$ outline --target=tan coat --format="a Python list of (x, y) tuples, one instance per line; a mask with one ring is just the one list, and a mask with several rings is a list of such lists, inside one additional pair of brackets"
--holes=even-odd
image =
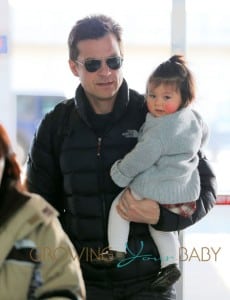
[[(54, 299), (58, 300), (71, 299), (85, 299), (85, 289), (77, 255), (67, 236), (63, 231), (57, 217), (57, 212), (45, 201), (39, 196), (34, 194), (30, 194), (31, 198), (10, 220), (0, 228), (0, 300), (16, 300), (37, 299), (41, 296), (47, 295), (44, 299)], [(28, 297), (29, 289), (32, 281), (39, 286), (34, 288), (34, 297)], [(37, 249), (39, 255), (35, 257), (35, 251), (30, 249)], [(35, 274), (36, 280), (31, 280)], [(16, 252), (11, 250), (16, 248)], [(69, 292), (72, 296), (68, 297)], [(24, 255), (17, 255), (21, 253)]]

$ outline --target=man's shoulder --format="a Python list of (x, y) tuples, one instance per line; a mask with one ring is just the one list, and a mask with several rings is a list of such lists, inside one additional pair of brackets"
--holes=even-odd
[(57, 104), (56, 105), (51, 112), (53, 114), (58, 113), (56, 112), (62, 111), (69, 108), (74, 107), (75, 103), (74, 102), (74, 98), (70, 98), (72, 99), (67, 99), (63, 100)]
[(73, 109), (75, 105), (74, 102), (74, 98), (70, 98), (72, 99), (66, 99), (58, 103), (58, 104), (44, 117), (50, 119), (51, 122), (54, 123), (58, 124), (58, 122), (63, 121), (63, 118), (66, 118), (64, 117), (70, 114), (70, 113)]
[(49, 134), (56, 136), (56, 134), (64, 131), (69, 119), (70, 114), (74, 107), (74, 98), (70, 99), (67, 99), (60, 102), (50, 111), (45, 115), (41, 121), (41, 122), (38, 127), (36, 136), (41, 136), (43, 137), (51, 135)]
[(130, 88), (129, 91), (130, 99), (133, 99), (140, 102), (140, 103), (144, 103), (144, 96), (145, 95), (141, 94), (135, 90)]
[(131, 106), (134, 110), (138, 110), (138, 112), (143, 112), (144, 116), (145, 116), (147, 112), (147, 108), (145, 104), (145, 100), (144, 95), (139, 93), (135, 90), (131, 89), (129, 89), (129, 98)]

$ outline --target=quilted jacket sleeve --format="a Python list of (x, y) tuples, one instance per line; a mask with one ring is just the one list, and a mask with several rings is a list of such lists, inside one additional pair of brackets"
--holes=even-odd
[(61, 211), (61, 192), (59, 189), (61, 186), (61, 182), (62, 178), (59, 169), (58, 159), (55, 153), (54, 140), (54, 128), (52, 128), (54, 121), (54, 113), (52, 112), (47, 114), (40, 124), (34, 136), (28, 157), (27, 165), (26, 182), (27, 187), (31, 192), (40, 194), (42, 196), (59, 211)]

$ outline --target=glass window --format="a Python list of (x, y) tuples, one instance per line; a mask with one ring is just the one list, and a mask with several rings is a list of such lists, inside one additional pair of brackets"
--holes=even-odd
[(210, 139), (207, 148), (207, 156), (212, 161), (217, 174), (219, 194), (230, 193), (229, 177), (230, 153), (230, 89), (229, 80), (230, 58), (230, 25), (229, 21), (230, 17), (229, 2), (226, 0), (213, 1), (204, 0), (200, 1), (196, 0), (187, 0), (187, 56), (197, 80), (197, 107), (200, 111), (209, 125), (210, 131)]
[(28, 151), (29, 151), (29, 147), (38, 124), (45, 114), (49, 112), (56, 104), (62, 100), (64, 100), (64, 96), (46, 95), (27, 95), (16, 95), (17, 105), (17, 141), (20, 151), (20, 159), (24, 164)]
[[(230, 90), (229, 79), (230, 57), (230, 18), (229, 1), (225, 0), (213, 1), (204, 0), (200, 1), (196, 0), (186, 0), (187, 24), (187, 58), (191, 66), (196, 77), (197, 85), (197, 94), (196, 107), (204, 117), (208, 124), (210, 131), (210, 139), (205, 152), (212, 163), (217, 176), (219, 194), (230, 194), (229, 176), (230, 154)], [(227, 205), (223, 206), (217, 205), (204, 219), (184, 231), (183, 238), (184, 255), (183, 268), (183, 296), (185, 300), (202, 299), (214, 300), (218, 299), (225, 300), (229, 299), (230, 291), (228, 262), (230, 247), (230, 223), (229, 219), (230, 207)]]

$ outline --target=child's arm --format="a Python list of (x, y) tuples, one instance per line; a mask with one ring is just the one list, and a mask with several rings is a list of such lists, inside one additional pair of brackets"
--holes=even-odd
[(113, 165), (111, 169), (111, 176), (114, 182), (121, 187), (125, 187), (132, 181), (134, 177), (143, 172), (157, 162), (162, 154), (162, 145), (160, 139), (154, 139), (146, 133), (143, 137), (141, 141), (140, 140), (131, 152), (130, 152), (121, 160), (116, 161)]

